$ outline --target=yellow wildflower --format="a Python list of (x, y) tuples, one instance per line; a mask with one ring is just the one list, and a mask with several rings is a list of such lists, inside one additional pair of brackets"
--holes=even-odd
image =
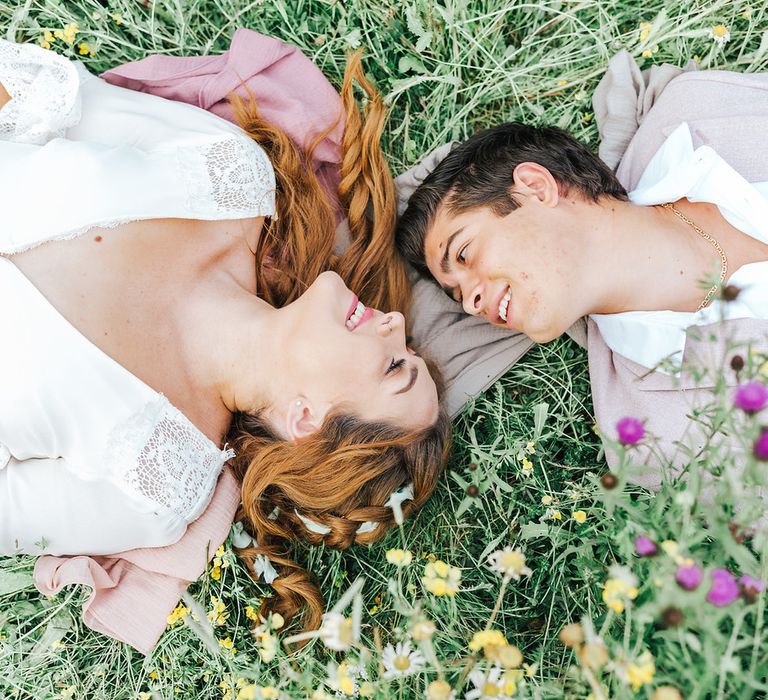
[(171, 626), (183, 620), (189, 613), (189, 609), (180, 603), (169, 615), (167, 619), (167, 625)]
[(247, 618), (255, 622), (258, 622), (260, 618), (258, 613), (254, 607), (248, 604), (245, 608), (245, 614)]
[(612, 609), (615, 613), (620, 614), (624, 611), (626, 602), (635, 599), (638, 593), (637, 584), (637, 579), (627, 570), (620, 567), (612, 567), (614, 576), (606, 580), (602, 594), (602, 598), (608, 607)]
[(389, 549), (386, 553), (386, 558), (389, 563), (399, 567), (404, 567), (409, 565), (412, 561), (413, 556), (411, 550), (395, 549)]
[(486, 657), (491, 661), (497, 664), (504, 669), (514, 669), (519, 668), (523, 661), (523, 657), (522, 653), (518, 647), (514, 645), (507, 645), (505, 646), (499, 646), (489, 647), (486, 651)]
[(218, 643), (222, 648), (230, 651), (233, 655), (237, 653), (237, 650), (231, 638), (229, 636), (224, 639), (219, 639)]
[(434, 635), (436, 628), (433, 622), (426, 619), (422, 619), (413, 624), (411, 631), (411, 634), (414, 640), (419, 641), (429, 640)]
[(211, 596), (211, 601), (212, 607), (207, 616), (210, 622), (215, 626), (220, 626), (224, 624), (229, 617), (229, 613), (226, 610), (226, 605), (215, 596)]
[(572, 515), (573, 519), (579, 524), (583, 524), (586, 520), (587, 516), (586, 512), (582, 510), (577, 510)]
[(546, 495), (541, 497), (541, 504), (547, 506), (551, 505), (552, 504), (554, 500), (552, 496), (550, 495)]
[(156, 681), (159, 679), (159, 675), (157, 670), (153, 669), (148, 675), (152, 680)]
[(473, 637), (468, 646), (471, 651), (476, 652), (482, 649), (485, 653), (489, 647), (500, 646), (506, 646), (508, 642), (503, 634), (500, 630), (486, 630), (474, 633)]
[(447, 595), (451, 596), (455, 595), (459, 588), (461, 577), (461, 573), (460, 569), (451, 566), (440, 560), (436, 560), (433, 562), (429, 562), (425, 567), (422, 583), (427, 590), (434, 595), (438, 596)]
[(76, 690), (76, 686), (70, 685), (60, 691), (60, 696), (61, 700), (71, 700), (75, 695)]
[(67, 24), (62, 30), (56, 30), (54, 33), (56, 37), (61, 39), (66, 42), (70, 46), (74, 44), (75, 38), (79, 30), (76, 22)]
[(264, 630), (255, 634), (259, 645), (259, 655), (264, 663), (270, 663), (275, 657), (277, 653), (278, 643), (277, 637), (270, 632), (265, 630)]
[(45, 29), (43, 35), (43, 40), (51, 44), (55, 42), (56, 38), (52, 32), (48, 29)]
[(426, 690), (426, 700), (450, 700), (453, 696), (453, 691), (450, 685), (445, 680), (435, 680), (429, 684)]
[(647, 650), (638, 658), (636, 662), (629, 664), (626, 668), (626, 672), (627, 680), (635, 693), (643, 686), (652, 683), (655, 673), (655, 666), (653, 657)]
[(682, 696), (679, 691), (675, 687), (667, 685), (656, 687), (651, 697), (651, 700), (683, 700)]
[(524, 457), (522, 461), (522, 471), (525, 476), (529, 476), (532, 474), (534, 465), (531, 460), (526, 457)]
[(584, 631), (581, 625), (577, 623), (571, 623), (562, 628), (558, 636), (560, 641), (566, 646), (576, 649), (584, 642)]
[(66, 648), (66, 645), (58, 639), (56, 639), (51, 643), (51, 647), (55, 650), (61, 650)]
[(94, 51), (86, 42), (82, 42), (78, 44), (78, 54), (87, 56), (90, 55), (94, 55)]
[(551, 513), (551, 518), (555, 520), (560, 521), (562, 520), (562, 515), (559, 510), (553, 510)]
[(491, 554), (488, 559), (489, 564), (493, 570), (517, 581), (522, 575), (529, 576), (532, 574), (532, 570), (526, 566), (526, 557), (520, 549), (513, 549), (508, 546)]
[(642, 52), (642, 57), (647, 58), (649, 58), (653, 56), (655, 52), (655, 50), (651, 49), (647, 49)]
[(641, 43), (645, 41), (649, 36), (652, 28), (652, 24), (647, 22), (640, 22), (640, 34), (639, 38)]
[(114, 21), (117, 26), (118, 26), (122, 25), (123, 21), (123, 17), (120, 13), (116, 13), (111, 15), (112, 20)]
[(566, 80), (559, 80), (557, 84), (558, 86), (562, 87), (568, 85), (568, 81)]
[(149, 692), (145, 691), (140, 691), (138, 694), (138, 700), (151, 700), (152, 696), (153, 695)]
[(349, 665), (347, 661), (342, 661), (336, 668), (334, 672), (329, 679), (329, 685), (335, 690), (340, 692), (345, 695), (353, 695), (356, 689), (354, 680), (349, 671)]
[(526, 452), (529, 454), (535, 454), (536, 452), (536, 445), (535, 441), (532, 440), (527, 442), (526, 447)]

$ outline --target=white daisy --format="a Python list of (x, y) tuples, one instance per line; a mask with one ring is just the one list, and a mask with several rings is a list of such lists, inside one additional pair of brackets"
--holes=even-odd
[(354, 626), (352, 618), (348, 618), (339, 613), (330, 612), (323, 615), (323, 619), (319, 634), (326, 647), (334, 651), (348, 651), (356, 641), (355, 637)]
[(510, 547), (506, 547), (502, 550), (498, 550), (489, 556), (488, 562), (493, 570), (505, 576), (519, 580), (522, 575), (531, 576), (532, 570), (525, 565), (525, 557), (520, 549), (513, 549)]
[(423, 669), (425, 665), (425, 659), (421, 653), (417, 650), (412, 650), (409, 642), (399, 643), (394, 647), (391, 643), (387, 645), (382, 653), (381, 660), (385, 669), (384, 678), (389, 679), (411, 675), (417, 673)]
[(478, 669), (469, 674), (469, 679), (476, 687), (465, 695), (466, 700), (511, 700), (517, 689), (515, 679), (517, 675), (513, 676), (511, 672), (503, 672), (499, 667), (494, 667), (489, 670)]
[(730, 33), (728, 28), (724, 24), (719, 24), (712, 27), (707, 30), (709, 37), (713, 39), (719, 46), (723, 46), (730, 38)]

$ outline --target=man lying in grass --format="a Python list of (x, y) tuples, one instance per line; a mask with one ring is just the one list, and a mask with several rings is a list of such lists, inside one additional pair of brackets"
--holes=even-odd
[[(430, 274), (465, 311), (505, 330), (522, 332), (538, 343), (553, 340), (587, 315), (587, 342), (596, 415), (603, 434), (612, 437), (617, 419), (628, 415), (642, 420), (665, 456), (673, 461), (684, 456), (677, 443), (689, 427), (688, 415), (722, 373), (702, 370), (702, 354), (708, 353), (707, 368), (726, 368), (725, 380), (736, 383), (743, 357), (731, 357), (736, 344), (764, 337), (768, 320), (768, 169), (753, 153), (759, 132), (768, 124), (767, 77), (705, 72), (682, 75), (671, 82), (630, 144), (617, 176), (591, 151), (562, 130), (509, 123), (479, 132), (449, 153), (415, 192), (398, 226), (397, 243), (406, 258), (424, 273)], [(722, 118), (738, 104), (740, 131), (722, 131)], [(657, 470), (640, 480), (649, 487), (659, 482)], [(634, 436), (620, 435), (625, 442), (638, 440), (643, 428), (638, 422)], [(692, 434), (687, 446), (695, 448), (702, 437)], [(711, 334), (721, 342), (712, 346)], [(695, 104), (698, 111), (685, 114)]]

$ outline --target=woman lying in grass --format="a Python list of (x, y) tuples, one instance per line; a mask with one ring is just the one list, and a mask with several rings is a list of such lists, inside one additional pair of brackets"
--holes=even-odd
[[(344, 80), (350, 142), (363, 141), (362, 160), (345, 164), (346, 180), (353, 245), (339, 259), (332, 254), (334, 216), (310, 170), (288, 137), (261, 119), (253, 103), (235, 102), (241, 129), (198, 108), (108, 85), (81, 66), (35, 46), (0, 42), (0, 185), (3, 225), (0, 241), (0, 317), (3, 329), (0, 418), (0, 553), (99, 554), (174, 543), (207, 506), (224, 463), (231, 459), (241, 483), (244, 523), (263, 547), (245, 551), (246, 559), (265, 553), (284, 569), (269, 605), (287, 616), (309, 603), (308, 624), (317, 623), (323, 602), (307, 574), (285, 554), (284, 541), (299, 538), (336, 547), (378, 539), (393, 522), (392, 493), (404, 489), (405, 515), (422, 504), (433, 489), (447, 455), (450, 428), (425, 361), (407, 347), (401, 312), (383, 313), (372, 307), (405, 309), (409, 292), (404, 268), (392, 252), (393, 189), (377, 143), (384, 110), (353, 59)], [(353, 79), (371, 91), (372, 121), (360, 126), (350, 87)], [(369, 224), (365, 215), (373, 187), (379, 188), (382, 217)], [(379, 266), (355, 264), (376, 252)], [(365, 297), (360, 301), (333, 269)]]

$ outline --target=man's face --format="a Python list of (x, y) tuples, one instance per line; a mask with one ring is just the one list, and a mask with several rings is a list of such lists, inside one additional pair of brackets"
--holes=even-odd
[(523, 332), (537, 342), (546, 342), (562, 334), (583, 312), (578, 302), (575, 265), (579, 258), (574, 236), (567, 235), (569, 223), (557, 208), (532, 195), (517, 198), (521, 206), (504, 217), (498, 217), (487, 207), (456, 214), (449, 213), (444, 205), (439, 208), (425, 238), (424, 247), (427, 266), (434, 277), (452, 298), (461, 303), (468, 314), (482, 316), (493, 325)]

